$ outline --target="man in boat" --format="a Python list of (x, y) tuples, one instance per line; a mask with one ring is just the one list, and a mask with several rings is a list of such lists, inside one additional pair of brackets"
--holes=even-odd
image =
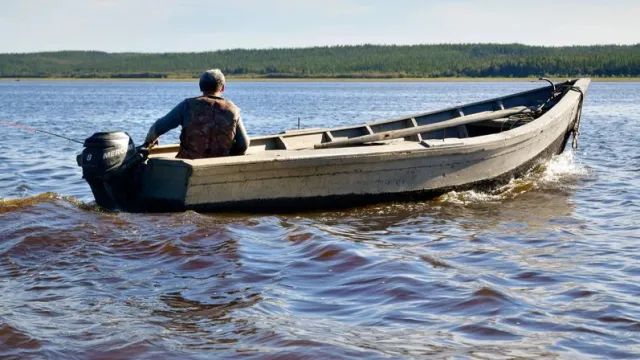
[(226, 82), (223, 74), (218, 68), (205, 71), (200, 77), (199, 84), (202, 95), (194, 98), (185, 99), (163, 117), (159, 119), (151, 126), (145, 140), (145, 146), (155, 143), (159, 136), (181, 125), (182, 129), (180, 136), (180, 148), (177, 154), (176, 158), (191, 159), (208, 158), (244, 154), (248, 148), (250, 141), (240, 117), (240, 109), (232, 102), (222, 97)]

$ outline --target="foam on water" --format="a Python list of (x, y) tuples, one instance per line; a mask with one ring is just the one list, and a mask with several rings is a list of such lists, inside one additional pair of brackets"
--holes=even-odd
[(498, 203), (505, 200), (514, 198), (520, 194), (537, 189), (546, 188), (562, 187), (566, 185), (567, 181), (575, 179), (588, 174), (588, 168), (577, 159), (573, 151), (567, 150), (561, 154), (553, 157), (549, 162), (539, 165), (530, 171), (521, 178), (515, 178), (505, 185), (501, 186), (489, 191), (478, 191), (474, 190), (462, 191), (452, 191), (441, 196), (436, 200), (439, 202), (457, 204), (492, 203)]
[(552, 158), (547, 164), (543, 166), (544, 170), (543, 175), (540, 179), (542, 182), (553, 183), (561, 182), (565, 179), (570, 178), (574, 178), (588, 175), (589, 172), (587, 167), (578, 159), (577, 159), (574, 151), (568, 150), (561, 154)]

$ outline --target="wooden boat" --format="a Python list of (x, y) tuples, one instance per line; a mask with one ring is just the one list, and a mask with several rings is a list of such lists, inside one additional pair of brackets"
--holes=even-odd
[[(430, 198), (449, 191), (491, 187), (522, 175), (536, 165), (563, 151), (571, 133), (577, 136), (583, 99), (591, 79), (579, 79), (489, 100), (436, 111), (355, 126), (326, 129), (307, 129), (251, 138), (251, 145), (246, 155), (194, 160), (174, 159), (179, 145), (157, 146), (146, 154), (136, 151), (130, 139), (124, 133), (108, 147), (87, 141), (85, 150), (77, 159), (100, 207), (129, 211), (176, 211), (188, 209), (203, 211), (234, 210), (263, 211), (287, 211), (295, 209), (336, 207), (392, 200), (410, 200)], [(85, 158), (120, 155), (127, 157), (116, 164), (102, 164), (93, 169)], [(111, 166), (115, 175), (105, 175), (103, 169)]]

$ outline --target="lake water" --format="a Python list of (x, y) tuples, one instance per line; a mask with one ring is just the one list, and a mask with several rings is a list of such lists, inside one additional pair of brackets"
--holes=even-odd
[[(286, 214), (211, 214), (199, 213), (135, 214), (102, 212), (97, 208), (75, 162), (80, 144), (0, 124), (0, 358), (9, 358), (301, 358), (383, 358), (442, 357), (487, 359), (506, 358), (640, 358), (640, 83), (592, 83), (585, 101), (579, 150), (567, 152), (526, 176), (490, 193), (450, 193), (431, 201), (386, 204), (342, 210)], [(244, 121), (251, 135), (273, 133), (297, 127), (298, 116), (304, 128), (347, 125), (470, 102), (536, 87), (540, 83), (270, 83), (229, 83), (227, 96), (242, 108)], [(20, 123), (81, 140), (98, 131), (126, 130), (140, 145), (149, 126), (184, 98), (198, 94), (196, 83), (132, 82), (0, 82), (0, 121)], [(165, 143), (177, 142), (178, 130), (160, 140)]]

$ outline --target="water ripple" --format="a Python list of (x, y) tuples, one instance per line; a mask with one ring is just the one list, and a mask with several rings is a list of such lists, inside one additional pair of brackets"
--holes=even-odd
[[(7, 358), (311, 358), (638, 358), (640, 345), (640, 257), (637, 251), (640, 228), (637, 133), (640, 129), (639, 83), (609, 84), (593, 84), (586, 102), (579, 150), (569, 151), (503, 187), (487, 192), (451, 192), (431, 201), (381, 204), (349, 209), (280, 215), (175, 213), (159, 214), (131, 214), (100, 211), (73, 161), (74, 146), (48, 138), (27, 138), (0, 131), (0, 328), (0, 357)], [(531, 88), (533, 84), (459, 83), (395, 84), (247, 83), (230, 85), (230, 97), (242, 104), (248, 126), (254, 134), (284, 130), (291, 113), (300, 113), (305, 125), (348, 124), (404, 113), (409, 109), (430, 110), (451, 104), (451, 99), (478, 100), (511, 92), (514, 87)], [(17, 122), (27, 112), (31, 126), (50, 126), (79, 139), (106, 125), (128, 129), (139, 140), (151, 121), (192, 91), (191, 83), (0, 83), (0, 119)], [(52, 97), (47, 110), (31, 102), (34, 92)], [(391, 99), (389, 109), (377, 110), (380, 98)], [(163, 91), (150, 91), (151, 86), (161, 86)]]

